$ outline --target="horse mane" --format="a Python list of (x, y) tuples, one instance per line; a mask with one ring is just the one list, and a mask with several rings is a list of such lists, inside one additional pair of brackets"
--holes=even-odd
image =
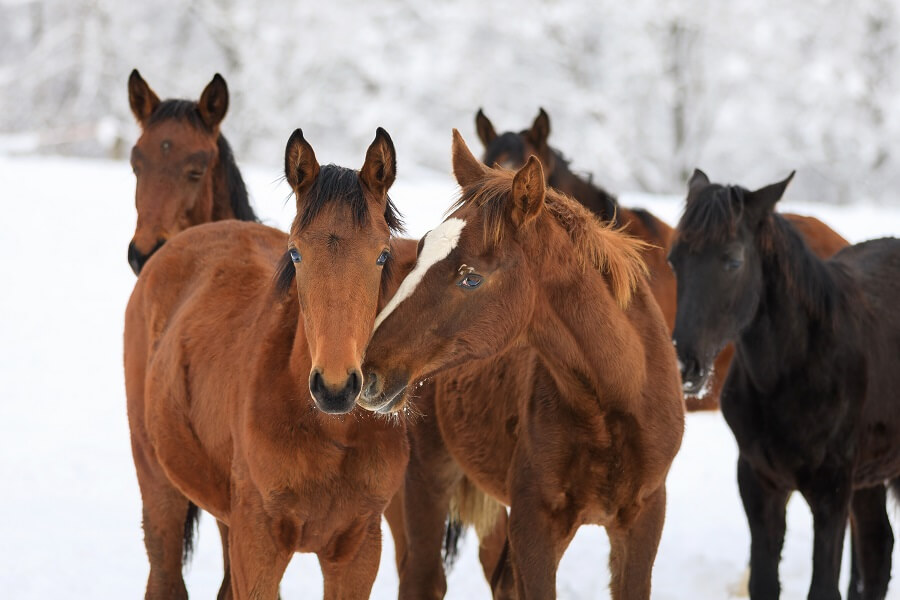
[[(788, 291), (816, 318), (824, 320), (830, 319), (836, 307), (846, 301), (845, 286), (841, 286), (839, 279), (847, 275), (841, 266), (834, 263), (827, 263), (814, 254), (793, 225), (777, 212), (770, 212), (764, 216), (753, 236), (767, 272), (773, 269), (781, 275)], [(700, 251), (707, 243), (722, 244), (734, 239), (741, 219), (745, 213), (745, 199), (749, 191), (739, 186), (722, 186), (714, 184), (702, 191), (700, 196), (689, 201), (677, 227), (679, 241), (685, 244), (689, 251)]]
[[(321, 167), (313, 184), (303, 197), (302, 207), (298, 206), (298, 211), (294, 225), (300, 232), (306, 229), (326, 206), (337, 202), (345, 205), (350, 210), (354, 223), (358, 227), (363, 227), (368, 223), (370, 197), (363, 187), (357, 170), (331, 164)], [(276, 289), (283, 294), (289, 290), (295, 277), (295, 267), (287, 251), (278, 262), (274, 279)], [(389, 196), (386, 197), (384, 217), (392, 236), (403, 232), (403, 221)], [(382, 269), (382, 290), (390, 281), (393, 260), (390, 256)]]
[(250, 204), (247, 189), (232, 152), (231, 148), (224, 135), (220, 133), (217, 142), (220, 163), (223, 167), (225, 174), (225, 180), (228, 191), (230, 205), (236, 219), (241, 221), (260, 222)]
[[(230, 206), (237, 220), (253, 222), (260, 222), (249, 202), (249, 195), (230, 146), (224, 135), (220, 132), (217, 139), (217, 145), (220, 163), (223, 168)], [(186, 121), (193, 127), (210, 134), (214, 133), (200, 116), (197, 102), (181, 99), (168, 99), (160, 103), (148, 119), (147, 127), (168, 119)]]
[[(568, 236), (574, 248), (574, 254), (582, 269), (595, 269), (607, 275), (611, 291), (618, 305), (623, 309), (627, 307), (639, 282), (649, 272), (641, 255), (650, 245), (627, 234), (613, 223), (600, 221), (595, 214), (572, 198), (548, 186), (544, 202), (546, 211)], [(506, 226), (506, 212), (515, 172), (503, 169), (486, 172), (486, 178), (465, 188), (451, 211), (470, 203), (482, 210), (484, 221), (484, 244), (489, 247), (496, 247), (502, 240)]]

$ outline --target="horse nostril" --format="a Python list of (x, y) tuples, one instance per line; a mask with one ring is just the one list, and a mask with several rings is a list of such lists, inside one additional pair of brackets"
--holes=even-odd
[(324, 383), (321, 372), (318, 368), (312, 370), (310, 377), (309, 384), (310, 389), (314, 396), (320, 396), (324, 389)]
[(362, 385), (362, 375), (358, 370), (354, 369), (350, 374), (346, 384), (345, 389), (350, 397), (356, 398), (360, 393)]
[(368, 398), (373, 398), (379, 395), (380, 391), (379, 379), (377, 373), (373, 372), (370, 372), (367, 377), (368, 382), (365, 387), (364, 395)]

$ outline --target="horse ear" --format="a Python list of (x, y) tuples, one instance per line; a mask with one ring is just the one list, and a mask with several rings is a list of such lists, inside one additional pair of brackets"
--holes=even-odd
[(794, 170), (784, 180), (766, 186), (750, 193), (746, 206), (758, 214), (762, 214), (773, 210), (775, 205), (781, 198), (795, 174)]
[(539, 113), (535, 119), (530, 130), (526, 134), (529, 140), (535, 147), (539, 148), (546, 144), (550, 133), (550, 125), (549, 116), (543, 108), (539, 108)]
[(129, 76), (128, 85), (129, 101), (131, 109), (138, 123), (143, 126), (160, 103), (160, 99), (141, 76), (137, 69), (134, 69)]
[(542, 167), (538, 158), (532, 155), (525, 164), (516, 174), (513, 179), (510, 212), (510, 216), (514, 224), (519, 227), (530, 221), (537, 216), (543, 207), (546, 191), (546, 185)]
[(486, 116), (480, 107), (475, 118), (477, 134), (486, 149), (497, 137), (497, 134), (490, 120)]
[(708, 185), (711, 183), (708, 177), (704, 172), (696, 168), (690, 178), (688, 185), (689, 190), (693, 190), (693, 189)]
[(375, 138), (368, 149), (364, 163), (360, 171), (360, 178), (364, 186), (376, 195), (379, 199), (383, 199), (396, 178), (396, 155), (394, 146), (390, 136), (383, 128), (377, 127)]
[(285, 154), (285, 176), (298, 198), (310, 188), (318, 175), (320, 168), (312, 148), (303, 136), (302, 130), (298, 128), (292, 134), (287, 143)]
[(454, 128), (453, 132), (452, 155), (452, 163), (454, 175), (461, 187), (465, 187), (483, 179), (487, 168), (472, 154), (458, 130)]
[(210, 129), (215, 129), (221, 122), (227, 112), (229, 101), (229, 95), (227, 85), (224, 78), (220, 74), (216, 73), (211, 81), (206, 87), (202, 93), (198, 105), (198, 110), (202, 119)]

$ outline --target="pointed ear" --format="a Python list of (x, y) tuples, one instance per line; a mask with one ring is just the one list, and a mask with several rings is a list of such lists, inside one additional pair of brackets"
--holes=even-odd
[(497, 134), (490, 120), (486, 116), (480, 107), (475, 118), (477, 134), (486, 149), (497, 137)]
[(310, 189), (318, 174), (320, 168), (312, 148), (303, 136), (302, 130), (298, 128), (293, 133), (288, 140), (285, 153), (285, 176), (298, 198)]
[(393, 143), (389, 135), (382, 127), (376, 129), (376, 135), (367, 152), (366, 157), (359, 176), (364, 186), (369, 190), (379, 199), (383, 200), (396, 177), (396, 155)]
[(138, 123), (143, 126), (160, 103), (160, 99), (141, 76), (136, 68), (131, 73), (128, 82), (129, 103), (132, 111)]
[(536, 148), (540, 148), (547, 143), (550, 132), (550, 127), (549, 116), (543, 108), (540, 108), (538, 116), (535, 119), (530, 130), (526, 134), (529, 140)]
[(704, 172), (699, 169), (695, 169), (689, 181), (688, 186), (689, 190), (705, 186), (710, 184), (710, 181), (708, 177)]
[(472, 154), (459, 132), (454, 127), (453, 132), (452, 155), (452, 163), (454, 175), (461, 187), (465, 187), (483, 179), (487, 168)]
[(224, 79), (220, 74), (216, 73), (211, 81), (206, 87), (201, 95), (198, 105), (198, 110), (202, 119), (210, 129), (215, 130), (221, 122), (227, 112), (229, 101), (229, 95), (227, 85)]
[(514, 224), (519, 227), (530, 221), (537, 216), (543, 207), (546, 191), (546, 185), (541, 164), (537, 157), (531, 155), (525, 165), (516, 173), (513, 180), (511, 197), (510, 216)]
[(745, 205), (759, 215), (774, 210), (775, 205), (782, 197), (788, 185), (794, 176), (796, 171), (792, 171), (787, 178), (779, 182), (771, 184), (750, 193), (748, 198), (745, 201)]

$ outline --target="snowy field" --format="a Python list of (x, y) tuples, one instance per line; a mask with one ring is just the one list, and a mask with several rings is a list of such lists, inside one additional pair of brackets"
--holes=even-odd
[[(142, 597), (148, 569), (140, 526), (140, 500), (129, 447), (121, 357), (123, 312), (135, 279), (126, 262), (126, 248), (134, 229), (134, 180), (127, 163), (45, 158), (0, 158), (0, 181), (3, 185), (0, 249), (0, 477), (0, 597), (12, 599)], [(719, 413), (689, 415), (683, 445), (669, 476), (667, 520), (654, 571), (654, 599), (728, 599), (742, 577), (748, 556), (749, 536), (735, 481), (736, 446)], [(607, 599), (607, 541), (602, 529), (590, 526), (579, 531), (562, 562), (557, 582), (560, 599)], [(401, 161), (400, 177), (391, 194), (407, 218), (409, 235), (417, 237), (439, 221), (456, 190), (448, 175), (424, 171), (410, 173)], [(900, 209), (894, 207), (793, 205), (786, 201), (783, 208), (818, 216), (852, 241), (900, 233)], [(789, 505), (788, 528), (781, 571), (785, 599), (805, 598), (811, 570), (811, 517), (803, 500), (795, 496)], [(276, 168), (244, 169), (254, 206), (266, 223), (285, 228), (293, 217), (294, 206)], [(193, 598), (214, 598), (222, 573), (218, 533), (210, 516), (203, 516), (197, 552), (185, 576)], [(471, 600), (490, 597), (477, 562), (477, 542), (471, 534), (463, 541), (462, 556), (449, 577), (448, 598)], [(282, 583), (283, 598), (320, 598), (322, 585), (317, 562), (312, 555), (296, 555)], [(371, 597), (381, 599), (396, 598), (397, 579), (390, 536), (386, 528), (382, 564)], [(674, 224), (681, 207), (679, 198), (623, 197), (624, 205), (642, 205)], [(900, 600), (900, 582), (894, 582), (889, 598)], [(709, 172), (714, 180), (738, 174)], [(744, 181), (751, 188), (770, 181)], [(841, 590), (846, 590), (847, 556)], [(775, 172), (772, 181), (786, 174)]]

